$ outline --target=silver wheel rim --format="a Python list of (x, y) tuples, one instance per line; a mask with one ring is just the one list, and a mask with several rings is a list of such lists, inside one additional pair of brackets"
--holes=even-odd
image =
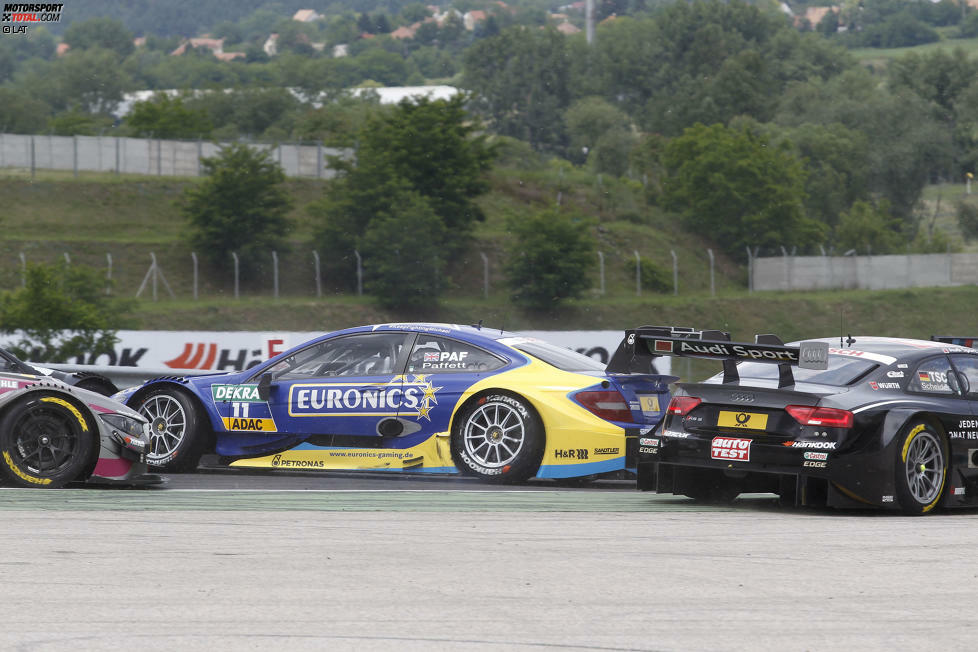
[(186, 430), (187, 416), (179, 401), (169, 395), (161, 394), (150, 397), (138, 410), (150, 421), (151, 431), (151, 446), (150, 451), (147, 455), (147, 461), (152, 464), (168, 458), (174, 453), (182, 441)]
[(477, 463), (488, 468), (500, 468), (512, 463), (521, 451), (525, 440), (525, 422), (519, 412), (504, 403), (493, 402), (482, 405), (467, 419), (463, 435), (465, 451)]
[(906, 456), (905, 469), (908, 487), (911, 494), (918, 503), (926, 505), (937, 499), (942, 488), (945, 465), (942, 449), (936, 436), (926, 431), (921, 431), (911, 443)]

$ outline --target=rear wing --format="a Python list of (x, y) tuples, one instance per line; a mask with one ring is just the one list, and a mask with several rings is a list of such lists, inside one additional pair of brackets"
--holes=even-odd
[(945, 336), (933, 335), (929, 338), (933, 341), (956, 345), (971, 348), (978, 348), (978, 337)]
[(686, 327), (656, 326), (645, 326), (634, 329), (626, 330), (624, 338), (607, 366), (608, 373), (632, 373), (647, 369), (653, 358), (664, 355), (709, 359), (723, 361), (723, 383), (733, 383), (739, 381), (736, 363), (746, 361), (779, 364), (779, 388), (795, 385), (791, 367), (814, 369), (828, 369), (828, 344), (824, 342), (802, 342), (800, 346), (786, 346), (778, 336), (767, 334), (756, 335), (753, 343), (731, 341), (729, 332), (714, 330), (698, 330)]

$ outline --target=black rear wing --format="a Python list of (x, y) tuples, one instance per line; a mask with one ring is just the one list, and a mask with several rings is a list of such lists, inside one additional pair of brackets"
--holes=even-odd
[(731, 341), (729, 332), (714, 330), (701, 330), (685, 327), (657, 326), (645, 326), (625, 331), (625, 336), (606, 368), (609, 373), (635, 373), (648, 368), (653, 358), (663, 355), (709, 359), (723, 361), (723, 383), (733, 383), (739, 381), (736, 363), (746, 361), (779, 364), (779, 388), (795, 385), (791, 367), (814, 369), (826, 369), (828, 364), (828, 344), (824, 342), (802, 342), (800, 346), (786, 346), (778, 336), (767, 334), (757, 334), (753, 343)]
[(972, 348), (978, 348), (978, 337), (946, 336), (932, 335), (930, 339), (933, 341), (939, 342)]

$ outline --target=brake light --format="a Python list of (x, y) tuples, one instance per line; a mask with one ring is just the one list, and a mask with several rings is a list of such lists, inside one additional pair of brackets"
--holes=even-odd
[(602, 391), (582, 391), (574, 395), (575, 400), (588, 410), (600, 418), (612, 421), (625, 422), (634, 422), (632, 412), (627, 402), (620, 392), (613, 390), (604, 390)]
[(808, 425), (839, 428), (852, 428), (854, 421), (854, 416), (852, 412), (845, 410), (824, 407), (789, 405), (784, 409), (797, 421), (803, 425)]
[(700, 398), (687, 396), (678, 396), (672, 398), (666, 412), (676, 415), (684, 416), (696, 407), (701, 404), (702, 400)]

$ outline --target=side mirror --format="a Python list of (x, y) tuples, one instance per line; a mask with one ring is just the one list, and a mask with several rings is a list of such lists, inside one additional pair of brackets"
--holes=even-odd
[(954, 370), (947, 372), (947, 379), (949, 388), (956, 394), (963, 394), (962, 389), (958, 374)]
[(958, 380), (961, 390), (961, 394), (968, 395), (971, 391), (970, 386), (970, 382), (966, 374), (961, 372), (955, 372), (955, 375)]
[(272, 379), (272, 374), (266, 372), (260, 376), (257, 388), (259, 397), (263, 401), (267, 401), (270, 395)]

